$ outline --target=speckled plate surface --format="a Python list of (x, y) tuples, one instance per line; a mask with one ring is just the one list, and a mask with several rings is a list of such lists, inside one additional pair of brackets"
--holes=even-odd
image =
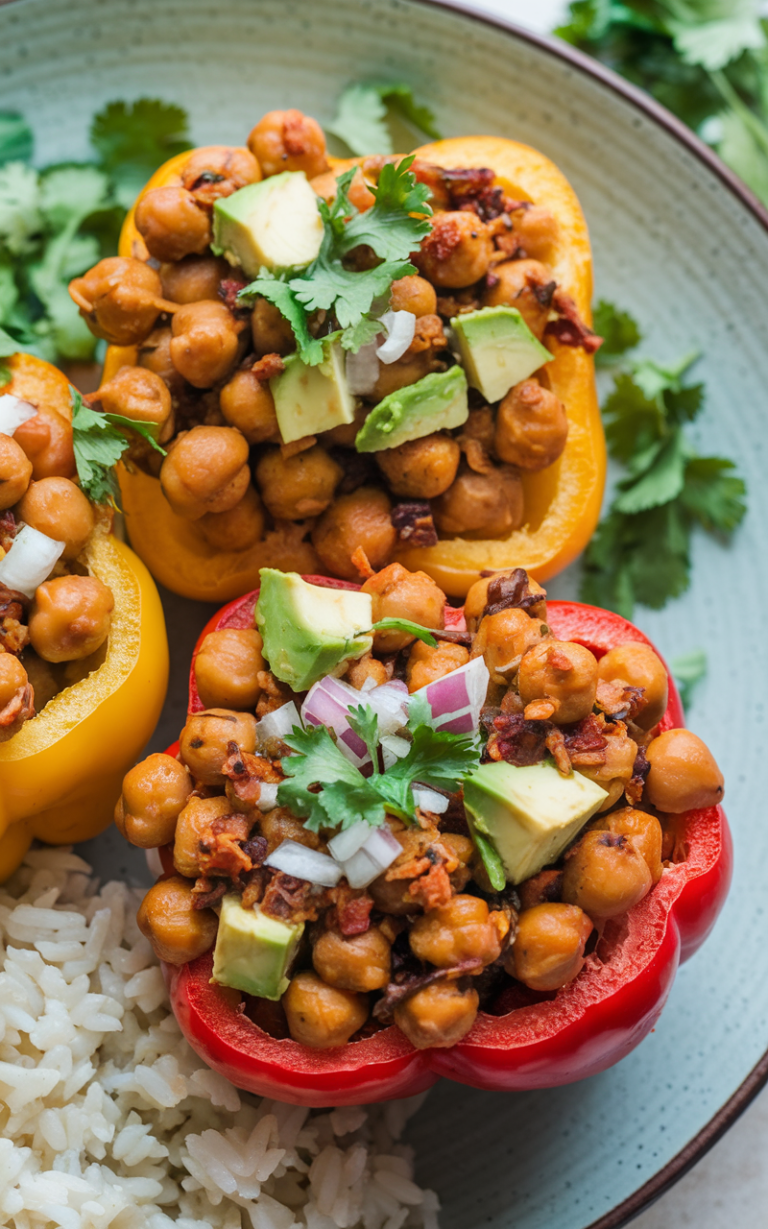
[[(441, 1193), (444, 1229), (580, 1229), (621, 1225), (700, 1153), (764, 1077), (768, 1030), (768, 930), (763, 902), (768, 839), (760, 779), (765, 723), (768, 489), (765, 479), (768, 371), (768, 234), (764, 221), (687, 136), (587, 61), (481, 19), (417, 0), (270, 0), (16, 0), (0, 7), (0, 107), (19, 107), (34, 124), (40, 161), (85, 156), (88, 120), (106, 100), (151, 95), (179, 101), (188, 108), (198, 142), (241, 141), (264, 109), (293, 104), (328, 122), (337, 90), (353, 79), (392, 77), (407, 80), (433, 105), (446, 135), (482, 132), (509, 135), (538, 146), (563, 168), (581, 196), (594, 240), (597, 292), (630, 308), (645, 327), (648, 351), (663, 359), (698, 347), (709, 400), (695, 432), (700, 449), (734, 456), (750, 485), (750, 513), (730, 549), (700, 538), (694, 548), (694, 584), (685, 596), (660, 613), (642, 612), (638, 620), (668, 657), (701, 646), (710, 654), (710, 673), (698, 692), (689, 723), (707, 737), (727, 775), (727, 806), (736, 841), (736, 872), (731, 898), (709, 943), (680, 973), (657, 1030), (620, 1066), (581, 1085), (522, 1095), (493, 1095), (443, 1083), (433, 1092), (410, 1132), (418, 1148), (420, 1179)], [(171, 597), (166, 605), (177, 668), (155, 750), (171, 742), (183, 722), (188, 654), (208, 611)], [(103, 874), (142, 875), (142, 864), (109, 834), (84, 848)], [(555, 596), (575, 596), (573, 570), (549, 586)]]

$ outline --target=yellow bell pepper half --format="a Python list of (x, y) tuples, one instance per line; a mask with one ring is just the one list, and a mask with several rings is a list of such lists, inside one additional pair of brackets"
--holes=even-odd
[[(168, 650), (163, 613), (157, 589), (146, 567), (132, 550), (97, 525), (79, 561), (110, 588), (115, 601), (105, 660), (89, 675), (58, 693), (46, 706), (0, 746), (0, 881), (16, 869), (34, 837), (52, 844), (67, 844), (94, 837), (110, 824), (125, 772), (135, 762), (153, 731), (165, 699), (168, 675)], [(65, 375), (40, 360), (18, 354), (8, 362), (14, 379), (1, 390), (40, 404), (44, 401), (65, 417), (71, 416), (69, 389)]]

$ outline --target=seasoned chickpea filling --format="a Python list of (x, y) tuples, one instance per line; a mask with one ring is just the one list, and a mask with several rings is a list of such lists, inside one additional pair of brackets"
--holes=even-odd
[[(721, 802), (724, 779), (703, 740), (685, 729), (658, 730), (667, 708), (667, 670), (644, 642), (623, 643), (599, 657), (578, 642), (556, 639), (547, 622), (546, 592), (520, 568), (479, 579), (467, 596), (463, 621), (453, 616), (434, 580), (394, 563), (369, 576), (359, 593), (327, 591), (293, 576), (263, 571), (255, 628), (224, 628), (206, 635), (195, 661), (195, 680), (204, 711), (191, 712), (180, 737), (179, 757), (153, 754), (126, 775), (115, 819), (126, 839), (142, 847), (165, 847), (167, 875), (148, 891), (138, 923), (162, 959), (180, 965), (214, 950), (213, 979), (244, 992), (245, 1013), (266, 1031), (319, 1049), (338, 1046), (394, 1023), (417, 1048), (454, 1045), (470, 1031), (479, 1009), (498, 1014), (549, 997), (578, 977), (606, 922), (628, 912), (652, 891), (667, 866), (686, 857), (679, 838), (679, 816)], [(270, 628), (293, 602), (297, 631)], [(339, 612), (358, 623), (343, 637), (338, 631)]]
[[(551, 341), (592, 351), (600, 344), (552, 273), (563, 241), (557, 220), (541, 203), (511, 196), (489, 168), (449, 169), (415, 160), (409, 173), (432, 211), (410, 253), (409, 273), (384, 278), (370, 312), (357, 313), (370, 330), (355, 341), (341, 333), (347, 320), (338, 305), (308, 310), (303, 347), (326, 342), (324, 363), (338, 366), (315, 405), (305, 387), (297, 417), (292, 417), (287, 382), (298, 354), (295, 321), (281, 296), (246, 291), (257, 268), (281, 279), (287, 266), (306, 267), (315, 249), (301, 262), (297, 253), (320, 216), (298, 217), (289, 239), (276, 244), (274, 211), (249, 229), (247, 246), (226, 246), (219, 210), (224, 203), (233, 211), (246, 194), (290, 178), (311, 184), (310, 216), (320, 201), (331, 210), (347, 165), (330, 169), (323, 132), (315, 120), (292, 110), (270, 112), (251, 130), (247, 150), (220, 146), (194, 152), (173, 182), (144, 192), (134, 215), (139, 236), (131, 256), (104, 259), (69, 288), (94, 334), (118, 346), (137, 346), (136, 357), (88, 399), (90, 406), (155, 425), (167, 457), (136, 440), (126, 461), (159, 478), (172, 512), (194, 523), (202, 542), (215, 549), (247, 550), (267, 538), (278, 562), (337, 577), (360, 579), (353, 552), (361, 547), (375, 570), (388, 565), (400, 547), (434, 546), (440, 538), (503, 539), (527, 521), (522, 475), (554, 466), (567, 444), (569, 408), (552, 392), (547, 373)], [(383, 174), (403, 159), (373, 155), (362, 160), (344, 190), (348, 208), (357, 219), (376, 209)], [(535, 355), (499, 385), (497, 358), (485, 355), (488, 333), (473, 342), (463, 323), (491, 328), (487, 315), (518, 332), (490, 345)], [(345, 252), (343, 270), (348, 276), (389, 266), (371, 245), (361, 241)], [(393, 415), (406, 418), (395, 443), (387, 444)], [(451, 371), (457, 372), (456, 398), (446, 410)]]

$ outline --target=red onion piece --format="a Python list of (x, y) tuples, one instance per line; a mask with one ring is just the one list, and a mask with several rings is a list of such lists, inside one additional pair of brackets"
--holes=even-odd
[(349, 708), (369, 701), (367, 696), (364, 701), (358, 690), (329, 674), (313, 685), (302, 704), (301, 715), (305, 725), (323, 725), (335, 732), (339, 749), (358, 769), (371, 761), (365, 744), (351, 728), (348, 721)]
[(379, 360), (386, 364), (390, 364), (401, 358), (412, 343), (415, 331), (416, 317), (413, 313), (406, 311), (388, 311), (380, 318), (380, 322), (385, 328), (387, 335), (386, 340), (378, 346), (375, 352)]
[(475, 734), (479, 727), (480, 712), (486, 698), (490, 677), (488, 670), (482, 657), (478, 657), (423, 688), (416, 693), (425, 695), (432, 711), (435, 728), (457, 734)]
[(285, 840), (265, 860), (264, 864), (287, 874), (320, 886), (329, 887), (336, 886), (342, 876), (342, 867), (331, 857), (291, 840)]

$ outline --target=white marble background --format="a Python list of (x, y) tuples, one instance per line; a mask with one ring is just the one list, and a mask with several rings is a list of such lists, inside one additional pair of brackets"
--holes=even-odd
[[(760, 1229), (768, 1223), (768, 1089), (766, 1089), (702, 1161), (648, 1210), (633, 1222), (634, 1229), (682, 1229), (686, 1226), (694, 1226), (698, 1229), (733, 1229), (734, 1224)], [(567, 4), (564, 0), (466, 0), (473, 7), (511, 20), (540, 32), (548, 33), (565, 15)]]

